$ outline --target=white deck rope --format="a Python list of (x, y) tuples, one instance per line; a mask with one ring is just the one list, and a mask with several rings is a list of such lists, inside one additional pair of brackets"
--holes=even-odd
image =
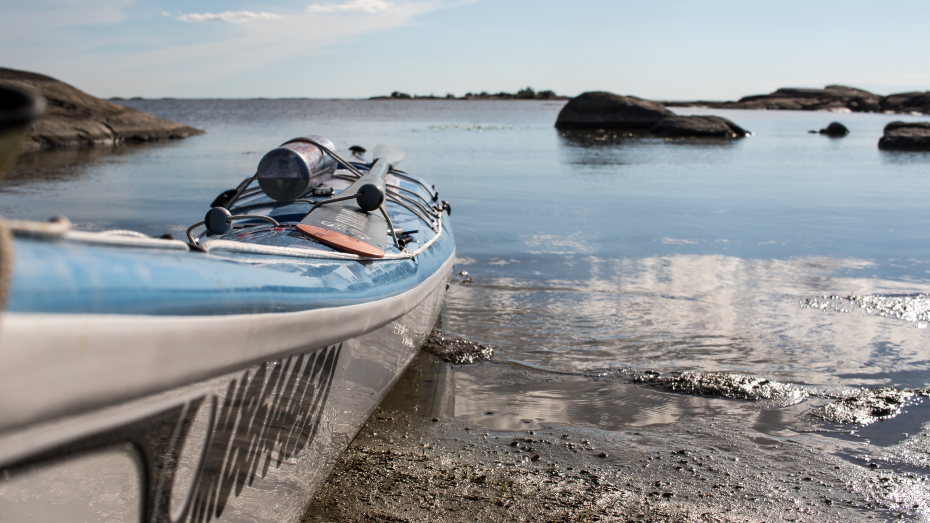
[(90, 244), (185, 251), (191, 250), (185, 241), (158, 239), (149, 237), (139, 232), (126, 230), (112, 230), (100, 232), (75, 231), (71, 229), (71, 223), (65, 217), (57, 217), (49, 222), (3, 219), (4, 224), (14, 236), (31, 237), (40, 239), (61, 240)]
[(146, 239), (152, 239), (146, 235), (139, 232), (130, 230), (117, 229), (115, 230), (108, 230), (99, 232), (98, 234), (106, 235), (121, 236), (127, 236)]
[(160, 249), (182, 251), (189, 251), (190, 248), (187, 243), (179, 240), (172, 240), (152, 238), (146, 236), (140, 233), (136, 236), (123, 234), (124, 230), (117, 234), (112, 231), (97, 232), (75, 231), (71, 231), (63, 234), (62, 239), (74, 242), (102, 245)]
[(66, 217), (57, 216), (46, 222), (31, 221), (25, 220), (3, 219), (6, 226), (14, 236), (29, 236), (47, 238), (60, 238), (66, 233), (71, 230), (71, 223)]
[[(57, 218), (53, 222), (41, 222), (5, 219), (3, 222), (13, 235), (100, 245), (160, 249), (178, 251), (190, 251), (190, 246), (184, 241), (151, 238), (141, 233), (127, 230), (113, 230), (98, 232), (77, 231), (71, 230), (71, 223), (65, 218)], [(207, 253), (217, 252), (254, 254), (315, 259), (359, 260), (367, 261), (412, 259), (422, 253), (439, 239), (442, 233), (442, 220), (439, 218), (437, 230), (433, 237), (416, 250), (411, 252), (385, 254), (383, 258), (373, 258), (347, 253), (251, 244), (227, 240), (206, 240), (199, 245)]]

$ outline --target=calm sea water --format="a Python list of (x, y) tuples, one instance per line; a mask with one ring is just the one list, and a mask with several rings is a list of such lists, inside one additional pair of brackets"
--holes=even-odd
[[(515, 366), (576, 375), (620, 367), (743, 372), (812, 386), (930, 386), (930, 332), (915, 323), (858, 312), (840, 313), (799, 307), (800, 299), (827, 294), (913, 294), (930, 291), (930, 154), (881, 152), (876, 145), (886, 122), (914, 117), (867, 114), (685, 110), (679, 112), (722, 114), (755, 134), (739, 141), (666, 140), (625, 137), (603, 132), (562, 136), (553, 127), (561, 102), (266, 100), (141, 100), (125, 104), (209, 131), (206, 136), (150, 145), (45, 152), (24, 157), (0, 191), (0, 214), (40, 220), (59, 213), (88, 229), (129, 228), (151, 234), (180, 233), (201, 218), (215, 195), (252, 174), (262, 154), (290, 137), (309, 134), (327, 135), (344, 152), (349, 145), (386, 143), (408, 151), (402, 167), (435, 183), (442, 198), (451, 202), (460, 272), (446, 303), (445, 329), (499, 348), (497, 360)], [(496, 401), (515, 418), (602, 421), (607, 406), (636, 413), (653, 407), (662, 419), (662, 402), (622, 407), (623, 398), (596, 399), (606, 385), (582, 390), (577, 383), (545, 386), (509, 381), (478, 367), (457, 371), (456, 414), (476, 417)], [(852, 132), (840, 140), (807, 133), (837, 119)], [(593, 402), (602, 404), (595, 411), (571, 407)], [(565, 407), (562, 414), (552, 412), (553, 401)]]

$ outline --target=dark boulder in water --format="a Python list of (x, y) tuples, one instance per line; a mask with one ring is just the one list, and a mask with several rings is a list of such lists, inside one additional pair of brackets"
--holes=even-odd
[(930, 122), (907, 122), (895, 121), (886, 125), (883, 136), (878, 143), (879, 148), (885, 150), (900, 150), (923, 151), (930, 151)]
[(109, 145), (127, 142), (142, 142), (180, 138), (204, 134), (204, 131), (185, 125), (155, 117), (154, 115), (97, 98), (53, 78), (39, 74), (0, 67), (0, 82), (36, 92), (46, 99), (47, 105), (46, 113), (33, 124), (29, 137), (23, 145), (23, 150), (32, 150), (59, 147)]
[(718, 138), (731, 139), (744, 137), (750, 133), (727, 119), (717, 116), (679, 116), (675, 115), (662, 119), (649, 129), (649, 133), (660, 137), (675, 138), (693, 137), (698, 138)]
[(832, 137), (841, 137), (845, 136), (849, 134), (849, 130), (842, 124), (838, 122), (831, 122), (827, 127), (819, 130), (819, 134), (826, 135)]
[(586, 92), (572, 99), (563, 107), (558, 116), (555, 127), (560, 130), (583, 129), (612, 129), (641, 130), (645, 131), (663, 119), (675, 115), (659, 103), (641, 99), (633, 96), (622, 96), (607, 92)]

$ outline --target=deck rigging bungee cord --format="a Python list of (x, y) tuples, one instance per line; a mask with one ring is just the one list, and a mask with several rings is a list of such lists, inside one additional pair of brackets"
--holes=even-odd
[[(71, 222), (63, 217), (57, 217), (48, 222), (2, 219), (2, 224), (13, 236), (49, 240), (55, 240), (120, 247), (129, 247), (179, 251), (187, 251), (192, 250), (187, 242), (171, 239), (152, 238), (136, 231), (122, 230), (111, 230), (98, 232), (76, 231), (71, 229)], [(391, 254), (386, 253), (383, 258), (373, 258), (346, 253), (295, 248), (258, 245), (226, 240), (206, 240), (195, 249), (207, 253), (215, 252), (240, 253), (306, 258), (368, 261), (412, 259), (422, 253), (439, 239), (442, 233), (442, 225), (440, 219), (435, 235), (416, 250)], [(254, 227), (275, 227), (258, 225)]]
[[(372, 257), (344, 252), (312, 251), (305, 249), (256, 245), (226, 240), (210, 240), (196, 241), (193, 236), (193, 230), (201, 226), (206, 226), (208, 234), (214, 232), (207, 222), (211, 219), (211, 213), (219, 215), (215, 218), (225, 233), (233, 220), (256, 218), (270, 221), (267, 217), (260, 218), (256, 215), (232, 216), (224, 207), (222, 212), (217, 208), (211, 209), (203, 221), (194, 224), (186, 231), (190, 245), (196, 249), (206, 251), (221, 249), (228, 252), (247, 252), (255, 254), (261, 253), (316, 258), (351, 259), (398, 259), (413, 258), (438, 239), (441, 232), (441, 213), (447, 206), (440, 207), (432, 205), (418, 194), (397, 185), (385, 183), (385, 194), (380, 195), (382, 202), (376, 206), (387, 223), (395, 247), (401, 252), (397, 254), (386, 254), (382, 257)], [(392, 221), (382, 203), (385, 199), (402, 207), (425, 223), (435, 234), (431, 240), (412, 253), (408, 252), (398, 239)], [(347, 171), (355, 176), (333, 173), (332, 177), (357, 181), (366, 176), (356, 166), (342, 158), (319, 140), (307, 136), (290, 140), (282, 145), (300, 142), (312, 144), (328, 155)], [(313, 206), (304, 216), (305, 218), (321, 206), (356, 199), (361, 207), (365, 194), (361, 191), (351, 195), (338, 196), (320, 200), (296, 199), (280, 203), (305, 203)], [(242, 182), (236, 190), (235, 194), (223, 203), (231, 207), (238, 200), (262, 193), (261, 187), (247, 188), (259, 177), (257, 173)], [(389, 173), (415, 182), (424, 187), (435, 201), (439, 197), (421, 182), (390, 168)], [(400, 190), (408, 192), (423, 200), (423, 203), (401, 195)]]

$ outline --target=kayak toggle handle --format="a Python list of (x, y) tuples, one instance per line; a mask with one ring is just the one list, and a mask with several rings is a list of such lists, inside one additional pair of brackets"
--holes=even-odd
[(267, 222), (275, 226), (280, 226), (279, 222), (268, 216), (258, 215), (231, 215), (228, 210), (222, 207), (214, 207), (205, 215), (205, 220), (195, 223), (187, 229), (186, 234), (190, 245), (197, 245), (193, 237), (193, 232), (197, 227), (204, 226), (209, 234), (217, 235), (221, 235), (230, 231), (232, 222), (238, 220), (259, 220)]

